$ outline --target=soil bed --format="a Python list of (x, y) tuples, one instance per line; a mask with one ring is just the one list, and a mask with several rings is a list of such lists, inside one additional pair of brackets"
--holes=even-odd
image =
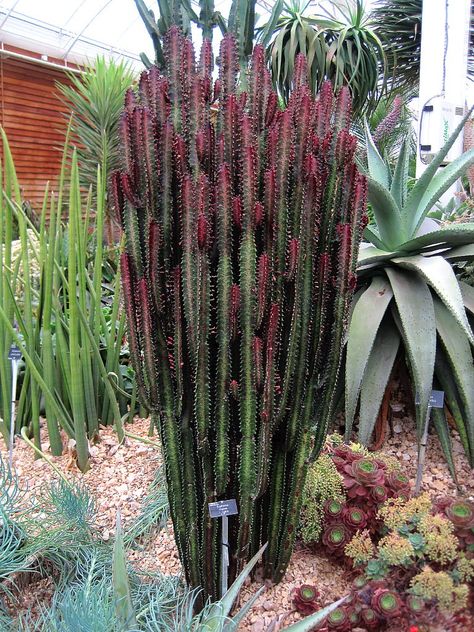
[[(76, 469), (72, 448), (60, 457), (51, 457), (53, 461), (69, 478), (81, 480), (89, 489), (97, 504), (97, 520), (104, 541), (113, 536), (116, 512), (120, 510), (125, 527), (139, 512), (141, 503), (161, 461), (159, 449), (128, 437), (123, 445), (119, 445), (115, 434), (111, 428), (102, 428), (99, 443), (91, 447), (91, 469), (83, 475)], [(349, 584), (347, 574), (342, 567), (298, 544), (284, 580), (278, 586), (270, 586), (260, 597), (240, 628), (244, 632), (276, 631), (301, 617), (292, 611), (291, 590), (304, 583), (315, 585), (321, 591), (323, 603), (329, 603), (345, 594)], [(424, 471), (423, 490), (430, 492), (433, 497), (460, 494), (474, 500), (474, 478), (466, 460), (460, 442), (453, 435), (453, 447), (459, 482), (459, 492), (450, 476), (436, 436), (430, 435)], [(131, 551), (129, 556), (138, 569), (157, 570), (167, 574), (180, 573), (180, 565), (170, 525), (165, 529), (148, 539), (143, 550)], [(19, 438), (14, 449), (13, 462), (22, 487), (28, 487), (28, 495), (36, 495), (56, 474), (45, 460), (33, 458), (32, 450)], [(403, 422), (403, 432), (395, 433), (386, 443), (383, 450), (401, 461), (404, 472), (414, 481), (416, 470), (416, 444), (413, 422), (407, 417)], [(34, 583), (29, 588), (31, 595), (22, 595), (25, 609), (33, 607), (35, 599), (46, 599), (44, 581), (36, 592)], [(128, 429), (135, 434), (148, 439), (149, 421), (139, 419)], [(258, 588), (254, 585), (245, 586), (241, 597), (243, 601)], [(2, 442), (0, 451), (4, 459), (8, 459), (8, 454)], [(50, 456), (46, 436), (42, 448)]]

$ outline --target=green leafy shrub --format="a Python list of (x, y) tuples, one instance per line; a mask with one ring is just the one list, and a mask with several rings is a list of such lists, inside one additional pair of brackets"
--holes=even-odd
[(302, 506), (299, 527), (300, 535), (303, 541), (308, 544), (319, 541), (322, 533), (324, 513), (323, 507), (327, 500), (345, 501), (345, 496), (343, 492), (342, 477), (337, 470), (331, 458), (327, 453), (323, 453), (318, 458), (309, 468), (303, 494)]

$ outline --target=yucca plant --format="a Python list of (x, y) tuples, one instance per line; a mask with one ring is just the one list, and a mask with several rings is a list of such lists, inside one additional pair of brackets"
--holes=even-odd
[[(345, 386), (346, 436), (350, 437), (360, 394), (359, 439), (364, 445), (369, 441), (399, 346), (409, 372), (416, 398), (416, 423), (418, 440), (422, 435), (434, 378), (443, 390), (470, 463), (474, 466), (474, 374), (472, 348), (474, 339), (468, 313), (474, 311), (474, 290), (457, 279), (453, 267), (456, 261), (470, 261), (474, 256), (474, 223), (441, 225), (426, 216), (442, 195), (474, 160), (474, 150), (467, 152), (442, 169), (438, 170), (463, 125), (464, 120), (409, 191), (407, 184), (409, 151), (407, 141), (403, 145), (393, 172), (384, 161), (367, 133), (368, 193), (375, 224), (366, 227), (358, 259), (358, 273), (361, 287), (356, 296), (348, 332)], [(435, 423), (451, 466), (449, 435), (444, 418), (439, 412), (433, 412)]]
[[(34, 438), (35, 444), (40, 449), (40, 405), (43, 400), (51, 449), (56, 456), (62, 453), (61, 428), (71, 438), (75, 439), (79, 466), (86, 470), (88, 461), (88, 441), (97, 434), (99, 423), (108, 424), (116, 422), (119, 435), (123, 437), (121, 417), (126, 411), (126, 402), (113, 388), (110, 373), (121, 388), (120, 359), (125, 323), (125, 313), (120, 311), (120, 274), (116, 274), (111, 287), (106, 288), (102, 278), (106, 257), (102, 244), (105, 198), (105, 184), (99, 169), (97, 181), (95, 233), (90, 235), (91, 198), (84, 202), (81, 198), (77, 156), (73, 154), (71, 172), (67, 178), (66, 151), (57, 196), (46, 189), (39, 230), (30, 222), (22, 204), (20, 187), (6, 136), (2, 131), (4, 166), (3, 194), (0, 203), (0, 234), (3, 238), (0, 250), (0, 291), (2, 299), (0, 306), (0, 348), (1, 418), (0, 430), (6, 441), (10, 435), (11, 370), (8, 354), (11, 343), (15, 343), (21, 350), (25, 365), (23, 377), (17, 393), (18, 403), (14, 432), (18, 433), (26, 425)], [(15, 216), (18, 222), (20, 236), (22, 275), (18, 274), (19, 264), (12, 268), (11, 251), (11, 227)], [(31, 286), (31, 264), (34, 259), (40, 271), (39, 289)], [(102, 301), (107, 301), (111, 312), (109, 325), (105, 320)], [(15, 300), (15, 293), (22, 295), (22, 301)], [(63, 226), (62, 218), (67, 211), (68, 217)]]
[[(249, 91), (241, 90), (236, 42), (229, 34), (221, 42), (219, 76), (213, 87), (211, 43), (204, 41), (199, 64), (195, 63), (193, 45), (174, 28), (167, 34), (165, 75), (153, 68), (141, 76), (139, 95), (129, 92), (121, 125), (126, 168), (114, 176), (112, 184), (126, 237), (122, 276), (131, 358), (135, 369), (140, 399), (147, 405), (161, 433), (175, 538), (189, 585), (203, 587), (205, 599), (218, 596), (219, 524), (208, 516), (208, 502), (236, 497), (240, 515), (230, 518), (230, 582), (263, 542), (270, 542), (265, 557), (265, 575), (279, 582), (289, 561), (296, 532), (301, 496), (313, 434), (315, 454), (322, 445), (331, 413), (348, 308), (352, 291), (366, 187), (353, 162), (356, 140), (349, 134), (350, 98), (347, 89), (341, 90), (336, 101), (328, 82), (316, 99), (311, 96), (306, 80), (306, 59), (299, 57), (296, 86), (286, 109), (279, 111), (261, 45), (255, 48), (245, 82)], [(218, 109), (211, 119), (211, 107)]]
[(310, 3), (306, 0), (293, 0), (287, 3), (276, 3), (269, 22), (262, 31), (262, 41), (267, 47), (267, 55), (270, 62), (273, 81), (281, 95), (287, 100), (292, 88), (296, 58), (299, 53), (305, 54), (308, 61), (308, 80), (313, 93), (318, 91), (324, 81), (330, 80), (336, 90), (343, 85), (349, 86), (352, 97), (354, 115), (373, 112), (385, 88), (386, 59), (383, 44), (376, 31), (369, 14), (365, 9), (362, 0), (345, 0), (345, 2), (332, 2), (331, 11), (327, 11), (323, 14), (308, 14)]

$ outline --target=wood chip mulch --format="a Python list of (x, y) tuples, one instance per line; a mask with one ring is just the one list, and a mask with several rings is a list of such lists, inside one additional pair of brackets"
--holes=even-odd
[[(67, 447), (62, 457), (51, 457), (54, 463), (70, 478), (78, 479), (85, 484), (96, 501), (98, 523), (104, 540), (113, 537), (116, 513), (120, 509), (125, 527), (137, 516), (143, 499), (160, 463), (159, 448), (128, 437), (123, 445), (119, 445), (115, 434), (111, 428), (102, 428), (100, 435), (100, 441), (91, 447), (91, 469), (83, 475), (75, 467), (73, 448)], [(301, 618), (291, 610), (291, 590), (304, 583), (315, 585), (322, 592), (323, 603), (329, 603), (346, 594), (350, 582), (344, 569), (298, 544), (284, 579), (278, 586), (269, 586), (259, 598), (239, 629), (245, 632), (276, 631)], [(460, 443), (453, 434), (453, 447), (458, 475), (459, 489), (457, 490), (445, 464), (437, 437), (430, 435), (424, 472), (423, 489), (435, 496), (460, 494), (474, 500), (474, 478), (466, 460)], [(130, 558), (139, 570), (159, 571), (174, 575), (180, 572), (180, 564), (173, 538), (172, 527), (168, 527), (149, 539), (142, 550), (130, 552)], [(27, 487), (29, 495), (36, 495), (56, 475), (48, 463), (41, 459), (34, 459), (32, 451), (21, 439), (17, 439), (13, 456), (13, 462), (22, 486)], [(413, 420), (406, 418), (401, 423), (402, 429), (396, 426), (383, 451), (399, 459), (406, 474), (414, 481), (416, 470), (416, 443)], [(138, 419), (127, 429), (143, 438), (148, 438), (149, 420)], [(242, 603), (258, 588), (253, 584), (244, 587), (241, 597)], [(50, 456), (46, 435), (44, 434), (43, 450)], [(0, 451), (4, 460), (9, 458), (3, 442)], [(150, 439), (157, 442), (156, 436)]]

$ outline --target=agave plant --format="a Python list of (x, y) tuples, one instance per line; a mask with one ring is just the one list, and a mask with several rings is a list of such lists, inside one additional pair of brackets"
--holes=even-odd
[(383, 44), (376, 33), (369, 14), (365, 10), (362, 0), (346, 0), (342, 2), (333, 2), (333, 12), (322, 15), (311, 15), (306, 12), (310, 4), (307, 0), (292, 0), (288, 3), (276, 3), (269, 21), (260, 34), (262, 44), (267, 45), (267, 55), (270, 61), (273, 81), (282, 96), (287, 100), (292, 88), (296, 57), (300, 52), (308, 58), (308, 82), (314, 94), (319, 89), (324, 81), (330, 80), (335, 88), (346, 85), (350, 88), (355, 116), (363, 111), (369, 113), (374, 110), (385, 88), (385, 54)]
[[(401, 345), (411, 378), (416, 399), (416, 423), (418, 439), (422, 435), (428, 408), (434, 376), (444, 391), (470, 463), (474, 465), (474, 372), (471, 346), (474, 340), (468, 314), (474, 312), (474, 289), (457, 280), (453, 267), (454, 262), (470, 260), (474, 255), (474, 223), (456, 224), (443, 227), (426, 216), (439, 198), (474, 161), (474, 150), (470, 150), (442, 169), (438, 170), (463, 125), (464, 120), (412, 188), (408, 191), (407, 174), (409, 153), (407, 143), (403, 144), (394, 171), (384, 162), (367, 131), (368, 165), (368, 196), (376, 223), (366, 228), (358, 259), (358, 270), (361, 286), (354, 306), (348, 333), (345, 388), (346, 434), (350, 436), (357, 405), (360, 396), (359, 440), (365, 444), (369, 441), (396, 355)], [(449, 435), (442, 415), (437, 414), (435, 421), (445, 452), (449, 456)]]
[[(299, 82), (286, 109), (279, 111), (261, 45), (255, 48), (245, 82), (249, 90), (241, 91), (236, 40), (227, 34), (221, 45), (219, 77), (213, 86), (211, 44), (205, 40), (199, 65), (195, 63), (193, 45), (173, 27), (166, 39), (166, 74), (153, 67), (141, 77), (139, 94), (129, 93), (121, 127), (127, 168), (114, 175), (113, 186), (127, 240), (122, 265), (130, 347), (140, 395), (160, 430), (163, 444), (171, 512), (179, 551), (189, 585), (203, 587), (205, 597), (218, 595), (219, 527), (208, 515), (208, 502), (237, 498), (239, 516), (230, 518), (231, 580), (263, 542), (270, 542), (265, 557), (265, 575), (281, 580), (291, 555), (314, 428), (316, 454), (322, 445), (331, 413), (347, 314), (355, 279), (354, 271), (365, 196), (365, 181), (353, 163), (356, 141), (349, 133), (349, 93), (344, 88), (335, 100), (329, 83), (315, 101), (306, 83), (306, 60), (299, 57)], [(216, 117), (210, 118), (215, 93), (219, 95)]]

